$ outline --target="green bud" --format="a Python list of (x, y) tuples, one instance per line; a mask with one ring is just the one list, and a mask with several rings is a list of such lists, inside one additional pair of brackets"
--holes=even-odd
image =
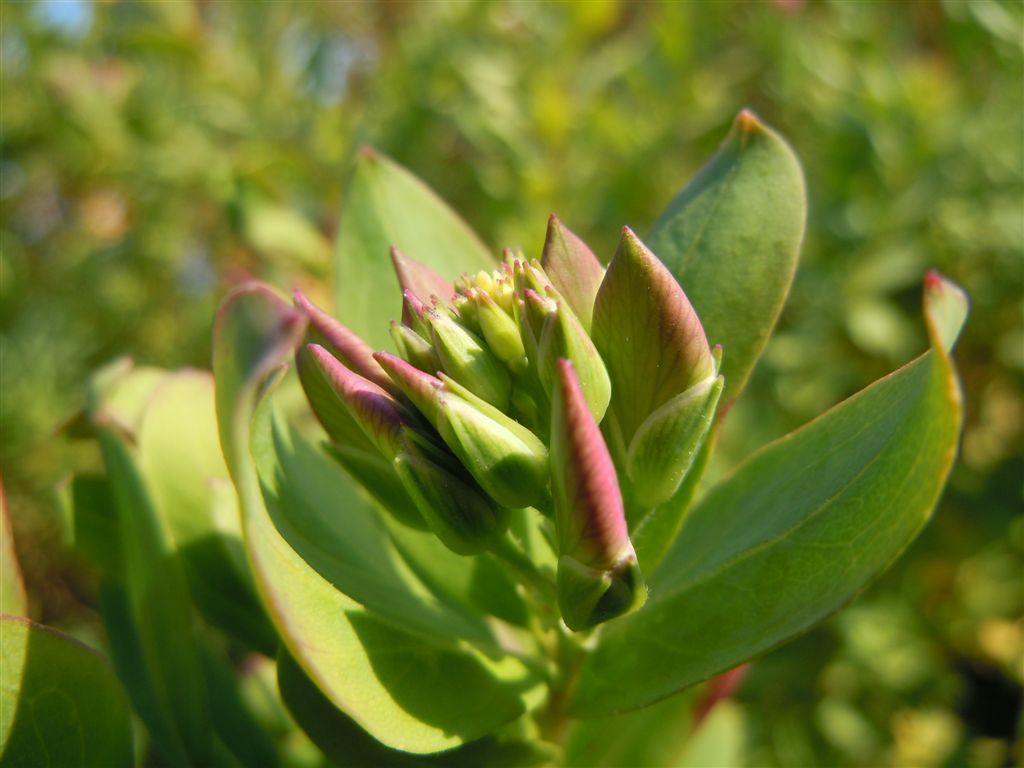
[(489, 495), (503, 505), (512, 508), (521, 508), (537, 504), (545, 498), (548, 475), (548, 452), (543, 443), (530, 431), (450, 379), (443, 377), (445, 393), (441, 400), (436, 428), (447, 445)]
[(484, 550), (506, 531), (510, 517), (509, 510), (502, 508), (480, 490), (470, 478), (459, 476), (433, 462), (414, 447), (395, 457), (393, 464), (403, 486), (432, 531), (452, 551), (464, 555), (476, 554)]
[(601, 421), (611, 399), (611, 383), (603, 362), (590, 338), (569, 307), (564, 303), (553, 289), (549, 287), (547, 296), (542, 296), (531, 289), (524, 290), (519, 312), (521, 333), (525, 341), (529, 356), (545, 392), (550, 393), (555, 384), (557, 360), (561, 358), (569, 359), (574, 365), (590, 410), (595, 420)]
[(513, 371), (522, 372), (527, 365), (525, 349), (515, 320), (499, 306), (495, 300), (486, 292), (478, 289), (471, 289), (466, 295), (475, 309), (475, 314), (482, 334), (489, 347), (500, 360)]
[(501, 410), (507, 409), (511, 387), (509, 373), (481, 339), (460, 325), (447, 315), (435, 308), (426, 311), (426, 318), (430, 326), (431, 339), (442, 368), (447, 374), (477, 395)]
[(533, 433), (445, 374), (439, 379), (422, 372), (393, 355), (378, 353), (375, 357), (402, 391), (432, 424), (446, 445), (483, 489), (502, 506), (516, 508), (530, 506), (545, 499), (548, 468), (547, 448)]
[(390, 331), (399, 356), (422, 371), (431, 372), (439, 370), (441, 366), (440, 362), (432, 346), (418, 334), (410, 328), (392, 321)]
[(550, 214), (541, 264), (544, 271), (550, 278), (553, 285), (570, 305), (585, 330), (590, 329), (594, 301), (605, 271), (588, 246), (578, 237), (560, 222), (555, 215)]

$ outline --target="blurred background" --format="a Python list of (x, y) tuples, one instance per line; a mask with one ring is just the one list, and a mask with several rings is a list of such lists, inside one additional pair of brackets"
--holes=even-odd
[(1013, 764), (1024, 682), (1024, 396), (1024, 5), (1014, 0), (675, 2), (274, 2), (44, 0), (0, 3), (0, 464), (35, 619), (63, 627), (93, 620), (87, 573), (67, 554), (57, 488), (71, 469), (93, 460), (59, 430), (81, 405), (86, 374), (122, 353), (153, 365), (208, 367), (213, 312), (230, 285), (249, 276), (329, 297), (332, 250), (349, 158), (368, 142), (422, 176), (496, 248), (517, 245), (538, 256), (549, 211), (554, 211), (607, 261), (624, 223), (645, 233), (663, 206), (719, 144), (737, 110), (748, 105), (789, 138), (805, 167), (811, 207), (802, 263), (789, 304), (744, 399), (731, 413), (716, 473), (913, 357), (925, 347), (919, 291), (925, 270), (935, 267), (967, 288), (973, 311), (956, 353), (967, 397), (961, 459), (932, 522), (902, 560), (852, 606), (810, 634), (756, 662), (736, 695), (745, 715), (741, 751), (747, 766), (1000, 766)]

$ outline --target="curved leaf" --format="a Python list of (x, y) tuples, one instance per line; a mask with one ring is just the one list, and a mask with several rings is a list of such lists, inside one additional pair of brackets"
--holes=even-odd
[(901, 553), (928, 520), (955, 457), (961, 418), (960, 392), (947, 347), (963, 320), (967, 301), (957, 287), (931, 276), (926, 284), (925, 307), (932, 349), (905, 367), (879, 381), (796, 432), (763, 449), (700, 501), (684, 522), (678, 538), (650, 580), (650, 600), (641, 612), (608, 626), (595, 652), (585, 663), (570, 709), (579, 716), (593, 716), (632, 709), (655, 701), (772, 648), (801, 633), (850, 600)]
[[(284, 301), (263, 287), (250, 287), (236, 292), (225, 304), (218, 317), (214, 349), (218, 418), (225, 455), (242, 503), (244, 536), (261, 594), (291, 654), (330, 701), (376, 738), (391, 747), (421, 753), (445, 750), (483, 735), (524, 712), (523, 691), (533, 683), (523, 664), (509, 657), (493, 660), (450, 637), (438, 643), (395, 627), (337, 588), (293, 548), (294, 532), (287, 529), (284, 506), (276, 505), (275, 490), (295, 493), (295, 479), (279, 476), (268, 485), (268, 468), (277, 473), (276, 460), (288, 458), (288, 437), (279, 429), (275, 435), (269, 403), (259, 409), (252, 429), (250, 423), (263, 379), (291, 355), (303, 332), (301, 320)], [(341, 576), (343, 567), (358, 569), (358, 562), (315, 563), (323, 572)], [(328, 513), (339, 517), (356, 508), (359, 502), (351, 499)], [(329, 493), (329, 488), (315, 485), (304, 493)], [(366, 590), (373, 586), (373, 574), (362, 573)], [(267, 491), (265, 504), (261, 483)]]
[(649, 247), (661, 258), (677, 278), (697, 312), (710, 343), (723, 345), (724, 404), (739, 395), (777, 320), (794, 275), (806, 219), (806, 196), (800, 164), (783, 139), (746, 109), (740, 113), (720, 150), (665, 209), (647, 240)]
[(106, 661), (92, 650), (68, 636), (20, 617), (1, 615), (0, 621), (0, 763), (9, 767), (61, 766), (88, 768), (95, 766), (131, 766), (133, 760), (131, 715), (123, 689)]
[(389, 321), (401, 316), (401, 291), (389, 255), (392, 245), (448, 280), (462, 272), (493, 268), (495, 260), (480, 240), (457, 214), (416, 177), (390, 159), (369, 148), (365, 148), (358, 154), (344, 203), (337, 243), (336, 278), (336, 314), (341, 321), (377, 349), (390, 348)]

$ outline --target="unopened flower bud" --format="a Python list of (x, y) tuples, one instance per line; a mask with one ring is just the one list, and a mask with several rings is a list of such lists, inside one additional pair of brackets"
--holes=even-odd
[(585, 330), (590, 329), (594, 301), (605, 271), (588, 246), (578, 237), (560, 222), (555, 215), (550, 215), (541, 263), (542, 268), (560, 294), (569, 304)]
[(411, 415), (393, 396), (380, 387), (350, 370), (320, 345), (310, 344), (307, 348), (317, 366), (357, 423), (382, 454), (391, 459), (401, 450), (401, 439), (403, 428), (410, 423)]
[(477, 395), (502, 410), (508, 407), (511, 382), (508, 372), (494, 354), (481, 339), (445, 314), (433, 308), (425, 313), (430, 329), (432, 342), (442, 368), (447, 374)]
[(492, 351), (507, 367), (516, 372), (521, 372), (526, 367), (526, 355), (521, 336), (515, 320), (499, 306), (487, 292), (474, 288), (468, 295), (471, 304), (475, 307), (477, 320), (484, 339)]
[(624, 228), (619, 247), (605, 275), (595, 302), (592, 326), (592, 337), (610, 376), (612, 387), (611, 411), (625, 444), (629, 444), (640, 425), (660, 406), (699, 383), (717, 375), (714, 360), (699, 319), (675, 278), (661, 262), (628, 228)]
[(469, 555), (478, 553), (489, 547), (507, 529), (510, 513), (481, 491), (469, 477), (462, 477), (436, 463), (413, 445), (409, 449), (395, 457), (393, 464), (403, 486), (435, 535), (450, 549), (458, 554)]
[(480, 486), (503, 507), (522, 508), (539, 502), (545, 496), (548, 468), (547, 450), (542, 442), (528, 430), (451, 378), (436, 379), (385, 353), (378, 353), (377, 359), (412, 402), (431, 422), (449, 449), (454, 453)]
[(557, 365), (557, 381), (552, 402), (551, 473), (559, 556), (557, 580), (559, 604), (564, 621), (571, 629), (579, 631), (638, 608), (646, 599), (646, 589), (628, 533), (623, 503), (614, 466), (598, 426), (591, 413), (571, 363), (562, 358)]
[(421, 370), (427, 372), (436, 371), (442, 366), (432, 346), (416, 332), (405, 326), (392, 321), (390, 330), (392, 338), (400, 357)]
[(437, 295), (442, 301), (449, 301), (454, 293), (451, 283), (428, 266), (405, 255), (398, 248), (391, 246), (390, 254), (395, 272), (403, 292), (409, 291), (423, 302), (433, 295)]

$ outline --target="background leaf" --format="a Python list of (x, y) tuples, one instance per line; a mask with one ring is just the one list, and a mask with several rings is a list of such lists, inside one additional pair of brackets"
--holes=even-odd
[(806, 194), (800, 164), (783, 139), (746, 110), (739, 115), (719, 151), (683, 189), (660, 216), (647, 240), (652, 251), (662, 259), (679, 281), (698, 314), (710, 344), (721, 344), (724, 349), (721, 373), (725, 376), (724, 404), (740, 393), (778, 318), (795, 271), (806, 218)]
[(449, 280), (464, 272), (492, 268), (496, 260), (463, 220), (417, 178), (393, 161), (367, 147), (358, 154), (344, 203), (337, 245), (335, 312), (340, 320), (377, 349), (390, 349), (389, 322), (401, 316), (401, 294), (389, 255), (389, 247), (395, 246), (412, 258), (432, 268), (440, 275)]
[(0, 761), (10, 768), (34, 768), (38, 766), (64, 766), (78, 768), (130, 766), (133, 759), (130, 709), (122, 688), (106, 661), (96, 653), (67, 635), (18, 617), (3, 615), (0, 619)]
[(170, 760), (204, 762), (210, 759), (212, 743), (202, 672), (196, 650), (191, 605), (185, 574), (148, 494), (134, 455), (123, 437), (106, 426), (98, 426), (97, 433), (109, 481), (110, 497), (116, 512), (120, 566), (109, 594), (118, 594), (118, 622), (107, 622), (115, 665), (133, 698), (144, 697), (150, 717), (146, 724), (159, 750)]
[(596, 651), (586, 662), (570, 708), (582, 717), (621, 711), (648, 704), (765, 651), (802, 632), (850, 600), (901, 553), (927, 522), (955, 456), (961, 417), (958, 385), (948, 354), (939, 341), (948, 331), (935, 316), (950, 303), (963, 303), (963, 296), (952, 286), (934, 296), (930, 283), (924, 297), (933, 350), (839, 405), (805, 427), (762, 450), (697, 504), (660, 567), (650, 576), (650, 600), (641, 612), (607, 626)]
[(237, 506), (219, 444), (215, 415), (213, 378), (208, 372), (184, 371), (167, 375), (159, 384), (142, 414), (138, 437), (140, 467), (156, 508), (182, 560), (188, 578), (192, 598), (207, 620), (268, 656), (276, 655), (277, 637), (257, 597), (245, 557)]
[(27, 600), (22, 575), (17, 559), (6, 496), (0, 483), (0, 613), (22, 616), (27, 614)]

